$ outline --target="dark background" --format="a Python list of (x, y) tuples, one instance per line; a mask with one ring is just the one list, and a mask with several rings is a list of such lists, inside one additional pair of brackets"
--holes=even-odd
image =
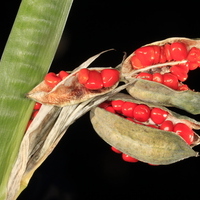
[[(118, 154), (113, 153), (108, 145), (97, 136), (91, 125), (88, 113), (72, 125), (54, 151), (35, 173), (28, 187), (21, 195), (18, 200), (113, 200), (168, 199), (185, 200), (198, 198), (199, 188), (198, 184), (200, 164), (200, 158), (192, 158), (167, 166), (152, 166), (142, 163), (133, 164), (124, 162)], [(196, 38), (200, 37), (200, 29), (199, 22), (200, 16), (197, 1), (179, 1), (183, 3), (176, 4), (168, 1), (121, 1), (103, 0), (99, 1), (89, 0), (75, 0), (70, 13), (60, 47), (50, 70), (56, 72), (60, 70), (71, 70), (83, 62), (88, 58), (101, 51), (115, 47), (116, 51), (107, 53), (94, 62), (93, 66), (115, 66), (121, 62), (124, 50), (128, 55), (137, 48), (145, 44), (170, 37), (183, 37)], [(19, 6), (20, 0), (14, 0), (12, 1), (5, 1), (1, 8), (1, 40), (0, 51), (2, 52)], [(190, 73), (188, 84), (193, 89), (200, 91), (198, 74), (200, 74), (199, 70)], [(200, 120), (199, 116), (195, 116), (196, 119)], [(199, 151), (199, 147), (194, 148)]]

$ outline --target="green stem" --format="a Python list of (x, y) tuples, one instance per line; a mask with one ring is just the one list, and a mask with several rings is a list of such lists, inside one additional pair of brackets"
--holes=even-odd
[(6, 198), (8, 191), (6, 189), (10, 173), (17, 156), (19, 148), (25, 129), (33, 108), (33, 102), (25, 98), (25, 94), (41, 81), (48, 70), (52, 62), (64, 28), (73, 0), (23, 0), (18, 13), (10, 35), (1, 59), (0, 68), (0, 82), (1, 86), (0, 91), (1, 96), (0, 101), (0, 199), (2, 200)]

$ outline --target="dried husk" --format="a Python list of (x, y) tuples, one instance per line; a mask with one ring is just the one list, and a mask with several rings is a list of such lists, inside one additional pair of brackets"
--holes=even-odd
[[(145, 101), (154, 103), (165, 106), (176, 107), (186, 111), (192, 114), (200, 114), (200, 93), (191, 90), (183, 91), (177, 91), (170, 88), (162, 84), (156, 82), (138, 79), (135, 83), (127, 87), (127, 91), (135, 98)], [(134, 51), (131, 55), (126, 58), (121, 68), (121, 74), (124, 80), (129, 82), (138, 73), (152, 67), (155, 69), (164, 65), (162, 64), (158, 64), (154, 66), (147, 67), (140, 70), (134, 70), (130, 62), (131, 57), (134, 55)], [(195, 47), (200, 48), (200, 40), (194, 40), (186, 38), (173, 37), (175, 38), (170, 38), (160, 41), (145, 45), (145, 46), (152, 45), (159, 45), (161, 46), (167, 43), (182, 42), (186, 44), (188, 49)], [(178, 62), (170, 62), (172, 66)], [(166, 66), (170, 63), (169, 62), (165, 62)]]
[(160, 84), (156, 82), (140, 79), (138, 79), (135, 83), (130, 85), (126, 88), (129, 94), (133, 97), (140, 100), (147, 102), (156, 103), (154, 104), (170, 107), (175, 107), (186, 111), (192, 114), (200, 114), (200, 93), (189, 90), (181, 91), (177, 91), (170, 88), (162, 84)]
[[(96, 58), (108, 51), (104, 51), (90, 58), (79, 66), (79, 67), (72, 71), (72, 73), (58, 84), (53, 89), (46, 84), (45, 81), (43, 81), (27, 94), (27, 97), (32, 99), (35, 101), (42, 103), (42, 104), (51, 105), (62, 107), (69, 105), (73, 105), (82, 102), (87, 101), (87, 100), (103, 94), (109, 93), (111, 91), (115, 88), (116, 88), (119, 82), (112, 86), (113, 87), (98, 89), (100, 90), (90, 90), (86, 88), (81, 84), (79, 82), (77, 76), (79, 70), (83, 68), (87, 68)], [(107, 68), (97, 67), (99, 68), (90, 68), (91, 70), (95, 70), (100, 71)]]
[[(191, 147), (179, 136), (172, 132), (164, 131), (146, 126), (140, 125), (132, 122), (98, 107), (96, 107), (91, 110), (90, 115), (91, 121), (94, 128), (98, 135), (109, 144), (114, 147), (123, 152), (141, 161), (148, 163), (159, 165), (164, 165), (171, 164), (184, 159), (195, 156), (198, 156), (198, 153), (193, 150), (192, 147), (198, 145), (200, 141), (199, 137), (196, 133), (195, 137), (194, 142)], [(200, 124), (194, 120), (187, 117), (176, 114), (176, 115), (172, 112), (165, 108), (161, 107), (163, 109), (167, 110), (172, 115), (178, 119), (176, 120), (186, 123), (191, 127), (198, 129), (200, 128)], [(117, 94), (108, 100), (115, 100), (119, 99), (132, 102), (139, 103), (145, 103), (143, 102), (135, 100), (129, 96), (122, 94)], [(152, 104), (148, 104), (148, 106), (153, 107), (159, 107)]]

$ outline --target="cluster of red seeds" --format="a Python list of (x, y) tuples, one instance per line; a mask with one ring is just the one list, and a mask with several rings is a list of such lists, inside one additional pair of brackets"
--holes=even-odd
[(178, 80), (179, 81), (183, 82), (184, 81), (188, 78), (188, 74), (189, 70), (193, 70), (200, 66), (200, 49), (193, 47), (192, 47), (188, 52), (187, 47), (184, 43), (180, 42), (175, 42), (170, 44), (166, 44), (162, 46), (155, 45), (145, 46), (140, 48), (135, 51), (135, 56), (134, 54), (131, 58), (131, 63), (134, 69), (139, 69), (144, 68), (148, 66), (153, 65), (160, 63), (164, 63), (170, 61), (179, 61), (186, 60), (187, 62), (186, 63), (172, 66), (169, 68), (169, 72), (165, 73), (166, 72), (158, 73), (142, 73), (138, 74), (137, 78), (141, 78), (161, 83), (173, 89), (178, 90), (186, 90), (188, 89), (187, 85), (179, 84)]
[[(138, 104), (121, 100), (114, 100), (112, 101), (107, 101), (99, 105), (99, 107), (103, 108), (108, 111), (116, 114), (122, 117), (135, 123), (166, 131), (170, 131), (174, 132), (184, 139), (187, 144), (190, 145), (192, 144), (194, 136), (194, 133), (192, 129), (183, 123), (175, 123), (167, 118), (170, 114), (166, 111), (162, 109), (154, 107), (152, 108), (144, 104)], [(118, 153), (122, 153), (122, 156), (123, 160), (130, 162), (137, 162), (138, 160), (129, 156), (112, 147), (112, 151), (113, 150)]]
[[(112, 69), (104, 69), (100, 71), (96, 70), (90, 70), (86, 68), (82, 68), (77, 74), (77, 76), (79, 83), (83, 84), (85, 88), (92, 90), (98, 90), (104, 88), (110, 87), (117, 83), (119, 81), (120, 75), (118, 70)], [(44, 80), (46, 84), (53, 88), (54, 87), (65, 78), (70, 74), (64, 71), (61, 71), (57, 74), (56, 74), (52, 72), (48, 73), (45, 77)]]
[(34, 118), (35, 118), (38, 113), (40, 108), (41, 108), (42, 104), (41, 104), (37, 102), (36, 102), (34, 106), (32, 114), (27, 125), (27, 128), (25, 129), (29, 129), (28, 128), (32, 122)]
[(120, 76), (119, 71), (114, 69), (104, 69), (100, 71), (94, 70), (90, 70), (86, 68), (82, 69), (81, 69), (78, 74), (78, 81), (85, 86), (85, 88), (92, 90), (98, 90), (104, 88), (111, 87), (116, 84), (119, 80)]

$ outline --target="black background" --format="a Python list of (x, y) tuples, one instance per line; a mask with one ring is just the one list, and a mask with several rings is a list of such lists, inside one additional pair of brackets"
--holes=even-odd
[[(164, 199), (186, 200), (196, 198), (199, 188), (198, 184), (200, 164), (200, 158), (192, 158), (167, 166), (152, 166), (142, 163), (133, 164), (124, 162), (119, 155), (112, 152), (109, 146), (96, 135), (91, 125), (88, 113), (72, 125), (54, 151), (35, 173), (28, 187), (21, 195), (18, 200), (97, 200)], [(145, 44), (171, 37), (183, 37), (196, 38), (200, 37), (200, 28), (199, 24), (200, 16), (197, 1), (182, 1), (178, 4), (168, 1), (121, 1), (103, 0), (99, 1), (89, 0), (75, 0), (70, 13), (59, 49), (51, 68), (51, 71), (57, 72), (60, 70), (71, 70), (83, 62), (88, 58), (101, 51), (115, 47), (116, 51), (107, 53), (94, 62), (93, 66), (115, 66), (120, 63), (124, 50), (128, 55), (137, 48)], [(19, 6), (20, 1), (5, 1), (1, 8), (1, 43), (0, 47), (2, 52)], [(188, 83), (191, 88), (200, 91), (198, 74), (200, 74), (198, 69), (194, 72), (190, 72)], [(196, 119), (200, 120), (199, 116), (195, 116)], [(200, 150), (197, 146), (195, 149)]]

